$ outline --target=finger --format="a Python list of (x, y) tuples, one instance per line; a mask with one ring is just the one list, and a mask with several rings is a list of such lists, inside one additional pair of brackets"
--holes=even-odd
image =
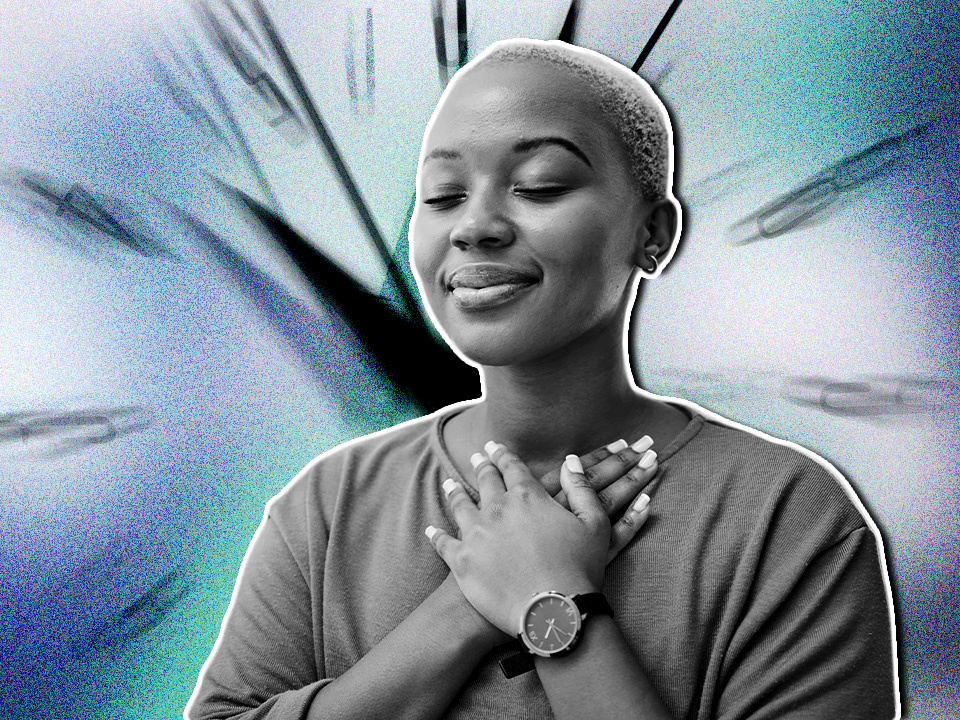
[(442, 484), (442, 489), (452, 513), (454, 520), (461, 531), (471, 524), (479, 514), (479, 510), (473, 500), (460, 483), (448, 477)]
[(481, 502), (481, 506), (486, 506), (493, 500), (507, 491), (498, 468), (482, 453), (474, 453), (469, 460), (477, 476), (478, 486)]
[[(588, 454), (579, 456), (582, 466), (589, 475), (589, 470), (606, 458), (628, 446), (625, 440), (621, 439), (596, 449)], [(566, 508), (569, 509), (567, 500), (561, 489), (560, 480), (560, 469), (558, 468), (540, 478), (540, 482), (548, 492)]]
[[(599, 491), (608, 487), (620, 479), (639, 462), (652, 445), (653, 441), (649, 436), (645, 436), (629, 446), (623, 438), (580, 458), (585, 471), (585, 475), (595, 490)], [(554, 497), (566, 507), (565, 498), (556, 496)], [(633, 497), (637, 494), (633, 492), (629, 497)]]
[(641, 458), (639, 462), (624, 475), (598, 493), (598, 497), (608, 517), (615, 517), (632, 502), (636, 499), (639, 493), (650, 485), (657, 473), (658, 469), (657, 454), (652, 450), (647, 450)]
[(610, 526), (596, 493), (584, 475), (583, 468), (578, 456), (574, 455), (568, 455), (560, 471), (561, 484), (569, 502), (570, 510), (592, 530), (598, 531), (605, 525)]
[(496, 465), (502, 475), (504, 484), (507, 490), (520, 485), (529, 486), (539, 492), (544, 492), (543, 487), (533, 476), (526, 464), (515, 454), (511, 452), (503, 445), (490, 441), (484, 447), (490, 460)]
[(453, 564), (460, 541), (454, 538), (443, 530), (430, 525), (425, 529), (425, 533), (431, 544), (435, 550), (448, 567), (452, 568)]
[(635, 503), (624, 513), (623, 517), (612, 526), (610, 545), (607, 558), (608, 564), (624, 549), (640, 530), (649, 517), (650, 511), (650, 497), (642, 493)]

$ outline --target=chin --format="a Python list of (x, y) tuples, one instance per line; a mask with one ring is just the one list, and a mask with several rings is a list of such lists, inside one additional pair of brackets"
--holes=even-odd
[(552, 353), (559, 347), (558, 338), (554, 334), (547, 338), (541, 337), (527, 328), (516, 328), (509, 330), (501, 327), (486, 332), (478, 331), (467, 333), (459, 333), (451, 338), (455, 348), (462, 356), (475, 365), (491, 367), (500, 367), (527, 364)]

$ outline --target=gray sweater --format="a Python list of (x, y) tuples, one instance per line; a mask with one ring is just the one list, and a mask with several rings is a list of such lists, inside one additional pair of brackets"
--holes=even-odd
[[(843, 479), (797, 450), (694, 415), (684, 431), (661, 451), (650, 521), (607, 568), (604, 588), (620, 630), (675, 718), (739, 720), (802, 718), (883, 720), (897, 713), (888, 587), (879, 542)], [(470, 486), (474, 479), (459, 476), (442, 442), (441, 426), (456, 410), (449, 409), (343, 445), (315, 459), (270, 503), (245, 559), (220, 637), (204, 668), (186, 718), (300, 719), (327, 682), (345, 672), (416, 608), (445, 578), (448, 571), (423, 534), (428, 524), (456, 532), (439, 490), (443, 478), (452, 477)], [(445, 715), (449, 718), (552, 718), (551, 707), (534, 671), (508, 681), (496, 663), (505, 653), (494, 651), (475, 671)]]

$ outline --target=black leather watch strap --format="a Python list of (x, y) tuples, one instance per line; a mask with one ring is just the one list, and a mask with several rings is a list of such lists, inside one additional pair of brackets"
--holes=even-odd
[[(526, 646), (519, 639), (509, 643), (516, 651), (502, 659), (499, 664), (505, 677), (509, 679), (533, 670), (535, 667), (533, 655), (527, 651)], [(613, 611), (603, 593), (596, 592), (582, 594), (571, 597), (583, 617), (592, 614), (605, 614), (613, 616)]]
[(599, 592), (576, 595), (572, 599), (580, 611), (582, 615), (597, 614), (605, 614), (613, 617), (613, 611), (604, 594)]

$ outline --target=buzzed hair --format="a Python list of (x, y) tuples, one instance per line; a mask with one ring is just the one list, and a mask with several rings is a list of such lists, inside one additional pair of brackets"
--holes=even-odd
[(468, 70), (495, 63), (538, 61), (567, 69), (584, 81), (593, 93), (603, 114), (627, 150), (629, 171), (638, 191), (645, 201), (658, 201), (672, 194), (673, 154), (672, 127), (664, 105), (645, 81), (625, 66), (596, 52), (555, 40), (512, 39), (497, 41), (461, 69)]

